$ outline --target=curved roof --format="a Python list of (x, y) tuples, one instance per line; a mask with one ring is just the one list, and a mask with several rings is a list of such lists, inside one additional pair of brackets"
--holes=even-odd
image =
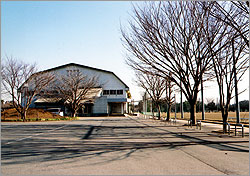
[[(52, 68), (45, 70), (35, 73), (32, 75), (31, 74), (31, 78), (34, 74), (37, 74), (45, 72), (51, 71), (62, 68), (70, 66), (76, 66), (84, 68), (86, 68), (102, 72), (104, 72), (112, 74), (123, 84), (125, 85), (125, 87), (129, 89), (129, 87), (116, 75), (112, 72), (110, 71), (100, 69), (96, 68), (83, 65), (74, 63), (70, 63), (66, 64)], [(25, 83), (27, 81), (26, 79)], [(22, 84), (21, 88), (23, 86)]]

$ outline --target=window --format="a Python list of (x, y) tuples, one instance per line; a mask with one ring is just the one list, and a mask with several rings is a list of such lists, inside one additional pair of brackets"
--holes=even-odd
[(109, 95), (109, 90), (103, 90), (103, 95)]
[(110, 90), (110, 95), (115, 95), (116, 94), (116, 90)]
[(73, 74), (75, 74), (75, 75), (80, 73), (79, 70), (80, 69), (74, 69), (72, 70), (66, 70), (67, 72), (68, 77), (69, 76)]
[(123, 90), (117, 90), (117, 94), (120, 95), (124, 94), (123, 93)]
[(103, 95), (122, 95), (123, 94), (123, 90), (103, 90)]

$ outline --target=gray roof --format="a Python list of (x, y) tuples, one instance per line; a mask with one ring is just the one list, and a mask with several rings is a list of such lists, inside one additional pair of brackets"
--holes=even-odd
[[(66, 64), (52, 68), (45, 70), (35, 73), (29, 77), (33, 77), (31, 76), (38, 74), (45, 72), (51, 71), (65, 67), (72, 66), (78, 66), (84, 68), (86, 68), (99, 71), (109, 73), (114, 75), (121, 83), (125, 85), (125, 87), (129, 89), (129, 87), (116, 75), (112, 72), (110, 71), (100, 69), (96, 68), (83, 65), (74, 63), (70, 63)], [(30, 78), (24, 82), (19, 88), (19, 89), (23, 86), (25, 82), (27, 82)]]

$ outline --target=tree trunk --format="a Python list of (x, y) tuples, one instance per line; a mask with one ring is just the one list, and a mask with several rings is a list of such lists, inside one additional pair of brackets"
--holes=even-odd
[(21, 115), (21, 119), (23, 120), (24, 123), (26, 121), (27, 111), (25, 110), (19, 115)]
[(76, 117), (76, 110), (73, 110), (72, 115), (72, 117)]
[(161, 109), (159, 104), (157, 105), (158, 113), (158, 120), (162, 119), (161, 118)]
[(170, 119), (171, 107), (171, 105), (168, 105), (167, 117), (167, 121), (171, 120)]
[(190, 120), (192, 120), (192, 124), (195, 125), (196, 123), (196, 102), (194, 101), (189, 102), (190, 104)]
[(222, 119), (223, 117), (223, 133), (227, 133), (227, 122), (228, 116), (228, 112), (226, 112), (226, 111), (223, 107)]

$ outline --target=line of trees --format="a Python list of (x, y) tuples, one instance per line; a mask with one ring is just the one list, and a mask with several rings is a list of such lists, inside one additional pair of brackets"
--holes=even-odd
[(226, 124), (230, 102), (233, 97), (233, 90), (248, 68), (248, 47), (248, 37), (249, 25), (248, 21), (249, 9), (249, 4), (245, 2), (219, 2), (213, 1), (209, 2), (189, 1), (171, 2), (146, 2), (143, 7), (133, 6), (133, 16), (129, 23), (128, 27), (121, 27), (122, 39), (123, 44), (127, 51), (127, 56), (126, 61), (131, 68), (137, 72), (141, 72), (145, 74), (156, 75), (165, 79), (168, 78), (183, 92), (190, 106), (190, 118), (195, 125), (196, 119), (195, 114), (198, 94), (200, 90), (201, 82), (216, 80), (218, 84), (220, 96), (220, 107), (224, 124), (223, 129), (226, 130)]
[(161, 106), (160, 106), (162, 99), (161, 99), (166, 89), (165, 82), (166, 82), (164, 78), (154, 75), (148, 74), (144, 74), (141, 72), (137, 72), (136, 76), (137, 78), (137, 84), (143, 88), (144, 88), (146, 92), (150, 97), (151, 98), (154, 105), (157, 109), (158, 115), (158, 119), (160, 119), (161, 115)]
[[(212, 101), (205, 104), (205, 111), (208, 112), (219, 112), (221, 111), (219, 103), (217, 105), (212, 99)], [(244, 100), (239, 102), (240, 106), (240, 111), (243, 112), (249, 112), (249, 102), (248, 100)], [(166, 101), (162, 101), (160, 104), (161, 112), (168, 112), (168, 109)], [(190, 105), (188, 101), (184, 101), (183, 104), (183, 111), (186, 112), (190, 112)], [(143, 101), (140, 101), (137, 106), (134, 108), (140, 112), (143, 112)], [(202, 112), (202, 103), (199, 101), (198, 100), (196, 105), (197, 107), (196, 109), (196, 113), (201, 112)], [(236, 104), (230, 104), (229, 109), (229, 111), (234, 112), (236, 111)], [(147, 107), (147, 112), (151, 112), (151, 100), (148, 100)], [(180, 103), (176, 103), (176, 111), (177, 113), (181, 112), (180, 107)], [(175, 105), (174, 103), (169, 112), (175, 112)], [(153, 106), (152, 110), (155, 112), (159, 111), (157, 109), (153, 104)]]
[(2, 86), (1, 92), (2, 96), (5, 95), (11, 97), (11, 101), (13, 105), (16, 110), (20, 115), (22, 120), (25, 121), (26, 120), (27, 112), (30, 106), (35, 99), (36, 98), (41, 98), (45, 99), (52, 98), (64, 103), (64, 105), (69, 108), (67, 109), (71, 112), (71, 116), (75, 117), (76, 113), (79, 109), (84, 107), (84, 100), (89, 99), (88, 94), (93, 88), (100, 87), (98, 79), (96, 76), (90, 77), (87, 76), (78, 71), (74, 72), (68, 72), (68, 74), (63, 75), (59, 75), (51, 71), (50, 72), (46, 71), (37, 72), (37, 64), (29, 64), (11, 57), (6, 56), (3, 60), (1, 72), (2, 78), (1, 86)]

